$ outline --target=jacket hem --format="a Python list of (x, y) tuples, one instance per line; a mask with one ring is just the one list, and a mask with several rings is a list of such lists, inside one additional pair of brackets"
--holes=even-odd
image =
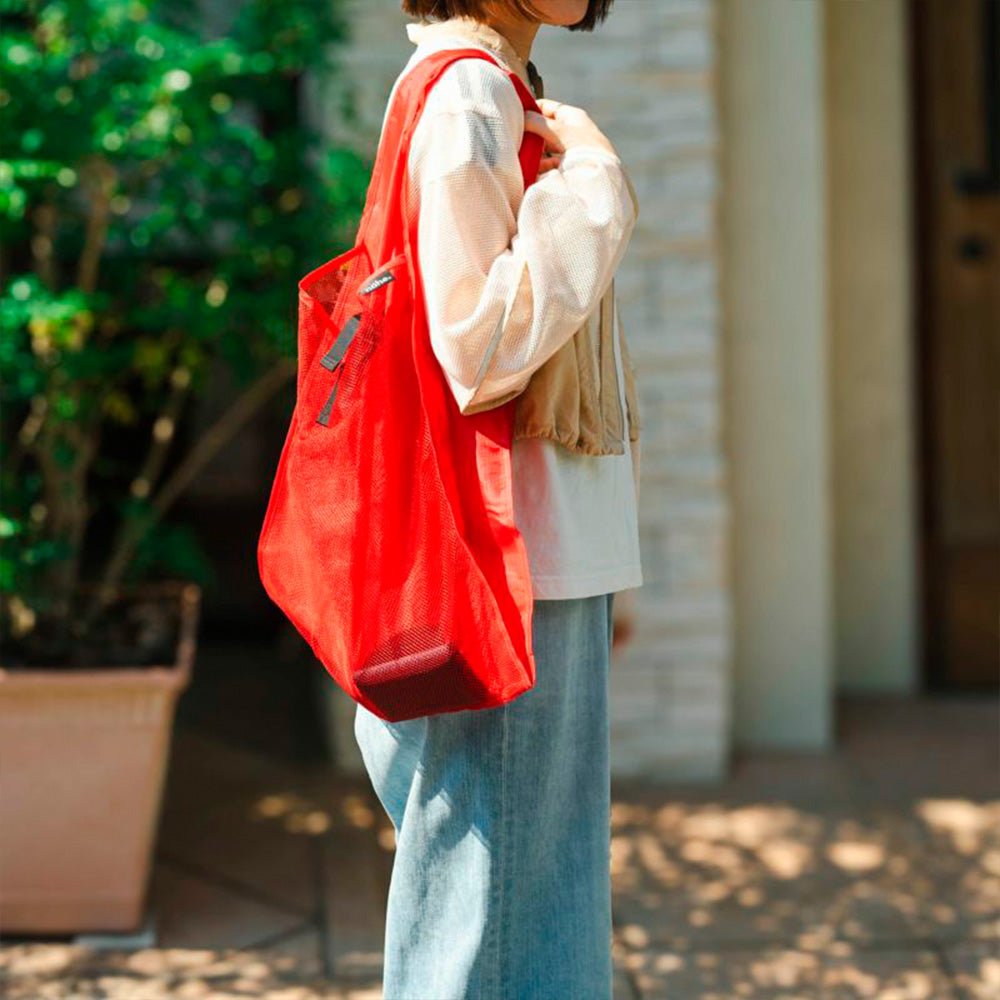
[(578, 437), (571, 432), (562, 432), (557, 429), (542, 427), (529, 429), (515, 428), (513, 435), (513, 440), (540, 438), (551, 440), (561, 445), (574, 453), (595, 457), (614, 455), (621, 455), (625, 453), (625, 441), (615, 441), (603, 447), (592, 444)]

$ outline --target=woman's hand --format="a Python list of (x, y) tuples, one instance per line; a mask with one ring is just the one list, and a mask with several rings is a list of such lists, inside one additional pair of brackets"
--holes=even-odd
[(628, 612), (624, 612), (619, 615), (615, 613), (613, 627), (612, 650), (617, 652), (622, 647), (630, 643), (634, 635), (635, 629), (634, 617)]
[(613, 622), (612, 639), (612, 653), (620, 652), (621, 648), (631, 643), (636, 631), (636, 619), (634, 605), (633, 590), (629, 589), (615, 594), (612, 606), (612, 618)]
[(584, 109), (541, 97), (537, 102), (543, 114), (531, 111), (525, 111), (525, 130), (540, 135), (545, 141), (545, 147), (539, 169), (539, 174), (558, 166), (563, 153), (568, 149), (578, 145), (597, 146), (616, 156), (617, 152), (608, 138), (597, 126)]

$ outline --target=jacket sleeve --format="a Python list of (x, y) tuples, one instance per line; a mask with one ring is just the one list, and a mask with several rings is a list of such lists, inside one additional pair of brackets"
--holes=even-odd
[(411, 211), (418, 211), (418, 251), (432, 348), (463, 414), (491, 408), (522, 392), (532, 374), (576, 332), (599, 303), (624, 253), (638, 213), (633, 188), (617, 156), (597, 147), (575, 147), (568, 151), (559, 167), (543, 174), (525, 192), (518, 157), (525, 117), (517, 92), (502, 69), (486, 61), (467, 59), (448, 67), (431, 91), (413, 136), (408, 163)]

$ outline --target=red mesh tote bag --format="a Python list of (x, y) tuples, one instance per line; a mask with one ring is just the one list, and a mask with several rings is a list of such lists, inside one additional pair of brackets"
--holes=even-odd
[[(525, 545), (513, 519), (510, 452), (516, 399), (478, 414), (461, 414), (430, 344), (418, 264), (416, 224), (406, 225), (404, 201), (410, 138), (431, 87), (446, 67), (459, 58), (492, 58), (479, 49), (440, 50), (420, 60), (400, 80), (384, 125), (355, 246), (305, 276), (299, 283), (296, 401), (275, 475), (257, 547), (259, 574), (267, 593), (300, 632), (334, 680), (357, 701), (387, 721), (501, 705), (532, 687), (536, 679), (531, 632), (533, 600)], [(526, 132), (519, 156), (526, 186), (536, 178), (542, 149), (541, 137)], [(539, 110), (529, 91), (515, 74), (509, 73), (526, 109)]]

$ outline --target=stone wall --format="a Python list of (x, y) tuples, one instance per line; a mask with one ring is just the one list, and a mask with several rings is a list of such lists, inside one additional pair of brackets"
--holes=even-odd
[[(644, 586), (628, 594), (638, 618), (635, 639), (614, 662), (612, 677), (612, 739), (614, 773), (652, 778), (707, 778), (722, 772), (728, 754), (731, 644), (726, 469), (721, 442), (719, 255), (716, 221), (719, 181), (719, 121), (716, 91), (718, 48), (713, 0), (622, 0), (594, 35), (542, 28), (532, 53), (549, 97), (584, 106), (612, 139), (633, 179), (640, 202), (640, 219), (617, 280), (621, 316), (636, 369), (642, 422), (641, 522)], [(313, 89), (312, 105), (328, 134), (373, 150), (390, 86), (411, 50), (397, 0), (354, 0), (349, 6), (354, 43), (340, 59), (342, 77)], [(346, 121), (342, 109), (348, 88), (353, 92), (357, 120)]]

